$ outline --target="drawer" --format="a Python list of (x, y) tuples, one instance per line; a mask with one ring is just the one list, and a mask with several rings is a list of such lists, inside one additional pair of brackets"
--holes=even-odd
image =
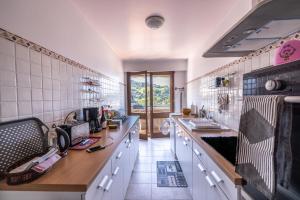
[(125, 146), (124, 144), (120, 144), (116, 150), (115, 151), (111, 158), (112, 166), (112, 170), (113, 170), (117, 167), (115, 166), (119, 166), (121, 165), (120, 163), (122, 160), (124, 156), (125, 151), (123, 150), (125, 150)]
[(111, 178), (111, 160), (109, 160), (105, 166), (103, 168), (89, 187), (86, 193), (85, 198), (87, 200), (101, 199), (105, 199), (105, 196), (110, 195), (109, 192), (106, 191), (106, 187), (107, 187), (109, 182)]
[(211, 177), (212, 181), (224, 192), (229, 199), (236, 200), (237, 198), (237, 189), (234, 184), (227, 176), (218, 166), (206, 153), (196, 142), (194, 142), (193, 147), (193, 152), (195, 156), (197, 156), (202, 163), (205, 169), (207, 174)]
[(209, 173), (215, 183), (219, 186), (229, 199), (236, 200), (238, 195), (237, 189), (235, 185), (227, 176), (217, 165), (214, 161), (209, 158), (207, 159), (207, 163), (209, 166)]

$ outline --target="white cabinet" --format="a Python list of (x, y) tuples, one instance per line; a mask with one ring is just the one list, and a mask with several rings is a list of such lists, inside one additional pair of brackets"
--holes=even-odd
[(109, 160), (107, 163), (90, 186), (87, 191), (85, 197), (86, 200), (110, 200), (111, 198), (111, 192), (110, 187), (112, 186), (107, 184), (111, 183), (111, 163)]

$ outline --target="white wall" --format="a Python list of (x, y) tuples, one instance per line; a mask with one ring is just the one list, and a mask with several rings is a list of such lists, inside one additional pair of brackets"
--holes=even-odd
[(186, 71), (187, 69), (187, 59), (156, 59), (152, 60), (124, 60), (123, 63), (124, 70), (125, 72), (142, 71), (153, 71), (151, 72), (160, 71)]
[(123, 82), (123, 71), (122, 64), (120, 60), (107, 44), (99, 35), (95, 29), (86, 22), (86, 21), (73, 6), (68, 0), (0, 0), (0, 28), (4, 29), (56, 52), (87, 66), (94, 69), (119, 81)]
[(207, 41), (203, 47), (199, 49), (197, 53), (189, 59), (188, 64), (188, 71), (187, 80), (189, 81), (201, 76), (219, 67), (229, 63), (237, 58), (206, 58), (202, 57), (203, 53), (209, 49), (212, 46), (236, 23), (252, 8), (252, 0), (241, 0), (237, 2), (237, 4), (232, 6), (232, 10), (228, 12), (228, 15), (224, 17), (223, 21), (219, 24), (214, 24), (210, 27), (205, 28), (212, 28), (216, 27), (215, 30), (215, 34), (212, 34), (210, 38), (207, 39)]

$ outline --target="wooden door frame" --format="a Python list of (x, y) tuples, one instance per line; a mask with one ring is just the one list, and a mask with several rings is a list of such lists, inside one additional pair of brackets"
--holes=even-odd
[[(135, 114), (139, 115), (141, 119), (145, 119), (146, 123), (146, 134), (140, 134), (140, 139), (142, 139), (147, 140), (148, 138), (148, 115), (148, 99), (147, 82), (147, 71), (141, 71), (139, 72), (127, 72), (127, 98), (128, 102), (127, 103), (128, 115)], [(132, 75), (140, 75), (143, 74), (145, 75), (145, 114), (143, 113), (137, 114), (139, 113), (132, 113), (131, 110), (131, 83), (130, 79)]]
[(169, 75), (170, 77), (170, 106), (171, 104), (170, 111), (171, 113), (174, 112), (174, 75), (174, 71), (165, 71), (163, 72), (149, 72), (150, 76), (150, 120), (150, 128), (151, 138), (157, 138), (166, 137), (166, 136), (160, 133), (156, 134), (154, 133), (153, 128), (154, 128), (153, 121), (154, 118), (168, 118), (169, 116), (169, 114), (163, 113), (153, 113), (153, 75)]

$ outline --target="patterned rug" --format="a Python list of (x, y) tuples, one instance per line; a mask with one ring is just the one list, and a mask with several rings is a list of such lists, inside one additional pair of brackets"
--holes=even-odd
[(185, 178), (181, 167), (178, 161), (157, 161), (157, 186), (160, 187), (188, 187), (187, 183)]

